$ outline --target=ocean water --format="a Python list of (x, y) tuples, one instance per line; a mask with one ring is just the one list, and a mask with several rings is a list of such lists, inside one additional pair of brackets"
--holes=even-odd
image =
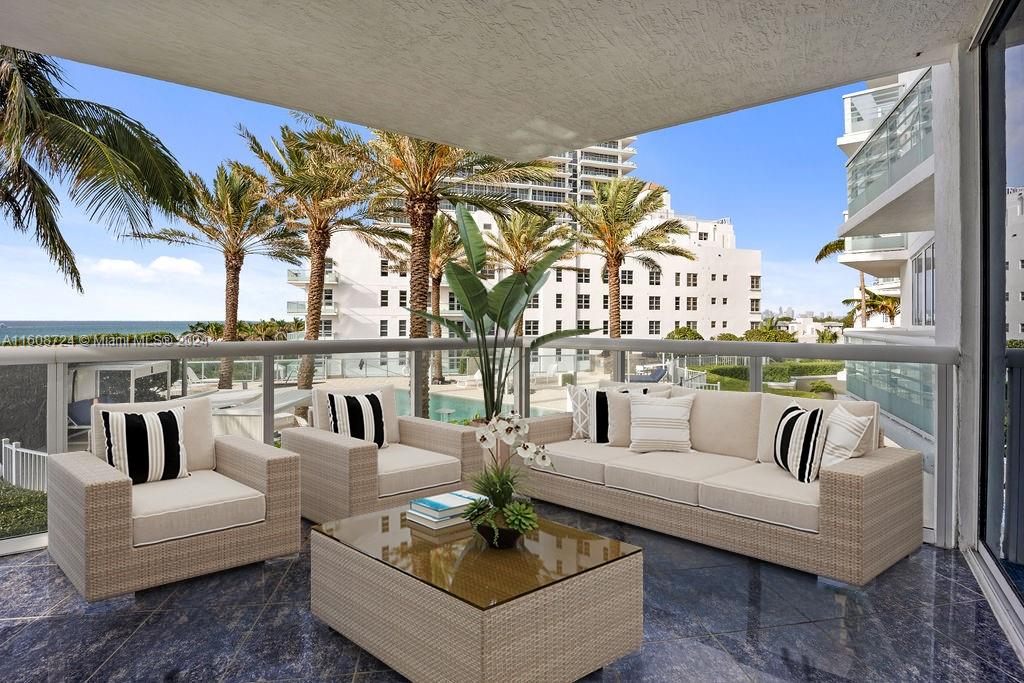
[(149, 332), (168, 332), (175, 335), (183, 334), (194, 321), (30, 321), (0, 320), (0, 341), (4, 338), (46, 336), (58, 336), (104, 334), (137, 334)]

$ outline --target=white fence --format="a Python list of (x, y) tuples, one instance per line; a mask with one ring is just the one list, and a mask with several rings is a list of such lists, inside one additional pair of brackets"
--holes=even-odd
[(46, 453), (20, 447), (20, 443), (3, 439), (0, 448), (0, 478), (17, 487), (38, 491), (46, 491)]

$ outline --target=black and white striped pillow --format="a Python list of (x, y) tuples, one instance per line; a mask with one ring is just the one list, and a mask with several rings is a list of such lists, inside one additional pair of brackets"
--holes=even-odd
[(357, 439), (374, 442), (380, 449), (388, 446), (383, 411), (382, 392), (376, 391), (367, 394), (351, 395), (328, 393), (328, 414), (331, 431)]
[(777, 427), (774, 442), (774, 459), (777, 465), (786, 470), (802, 483), (811, 483), (817, 479), (821, 463), (824, 441), (822, 437), (823, 412), (821, 408), (808, 411), (801, 408), (794, 403), (784, 410)]
[(133, 485), (156, 481), (188, 477), (187, 457), (184, 441), (184, 406), (164, 410), (140, 413), (100, 411), (104, 442), (103, 451), (108, 463), (131, 478)]

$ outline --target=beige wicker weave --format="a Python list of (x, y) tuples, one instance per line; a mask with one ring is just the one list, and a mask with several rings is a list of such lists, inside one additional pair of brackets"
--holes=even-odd
[[(922, 458), (919, 452), (894, 448), (881, 448), (820, 472), (819, 532), (813, 533), (614, 488), (533, 469), (528, 472), (528, 493), (539, 499), (861, 586), (922, 545)], [(570, 439), (572, 423), (571, 413), (530, 419), (530, 439), (541, 445)]]
[[(640, 551), (484, 609), (321, 533), (316, 526), (311, 536), (311, 611), (320, 619), (412, 681), (505, 682), (530, 681), (552, 683), (577, 680), (641, 647), (643, 636), (643, 560)], [(502, 576), (488, 574), (479, 581), (500, 581)], [(461, 565), (457, 572), (473, 571)], [(515, 551), (487, 550), (498, 554)]]
[(216, 471), (265, 494), (266, 520), (257, 523), (138, 547), (133, 547), (132, 480), (88, 451), (48, 456), (48, 526), (50, 554), (86, 600), (94, 601), (299, 551), (301, 541), (299, 506), (299, 462), (296, 454), (238, 436), (218, 436), (215, 444)]
[(387, 496), (379, 495), (376, 446), (372, 443), (312, 427), (293, 428), (282, 431), (282, 446), (298, 453), (301, 458), (302, 516), (316, 522), (345, 518), (371, 511), (389, 508), (417, 498), (460, 489), (483, 468), (483, 456), (472, 428), (415, 417), (403, 416), (399, 418), (402, 444), (459, 458), (461, 462), (461, 479), (453, 483)]

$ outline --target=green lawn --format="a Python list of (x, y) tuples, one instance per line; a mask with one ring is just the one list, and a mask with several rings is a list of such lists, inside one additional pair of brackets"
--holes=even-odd
[[(727, 377), (708, 372), (706, 381), (712, 384), (720, 382), (722, 391), (732, 391), (745, 392), (749, 391), (749, 382), (745, 380)], [(765, 387), (764, 392), (780, 395), (794, 397), (813, 398), (818, 398), (814, 393), (794, 390)]]
[(18, 488), (0, 480), (0, 538), (45, 532), (47, 528), (47, 497), (45, 493)]

